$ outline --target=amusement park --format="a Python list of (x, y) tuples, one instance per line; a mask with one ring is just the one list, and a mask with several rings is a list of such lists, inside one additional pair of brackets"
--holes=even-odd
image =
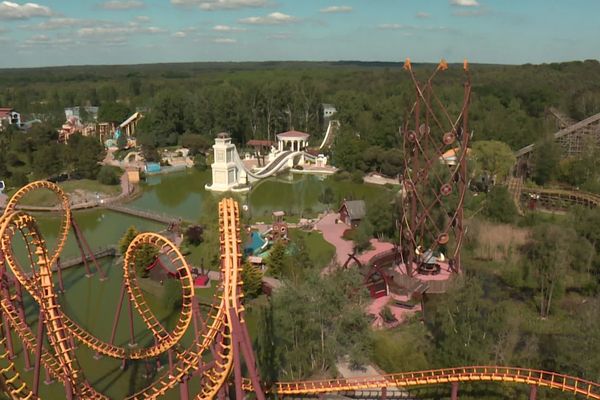
[[(469, 122), (472, 97), (471, 65), (441, 62), (425, 75), (407, 59), (402, 68), (410, 83), (411, 93), (399, 131), (399, 172), (394, 178), (376, 173), (346, 182), (338, 177), (344, 173), (335, 145), (348, 137), (333, 105), (325, 104), (322, 139), (291, 129), (272, 136), (277, 140), (251, 139), (239, 150), (231, 133), (214, 134), (214, 145), (201, 155), (205, 171), (189, 173), (173, 167), (178, 157), (184, 169), (195, 166), (188, 150), (169, 150), (158, 163), (145, 161), (143, 152), (136, 151), (136, 130), (144, 129), (141, 111), (98, 136), (108, 150), (103, 165), (122, 168), (115, 194), (88, 196), (67, 189), (61, 179), (35, 180), (9, 192), (4, 182), (0, 226), (1, 339), (0, 386), (8, 399), (156, 399), (376, 398), (380, 399), (457, 398), (476, 398), (489, 383), (510, 398), (553, 398), (557, 394), (600, 400), (600, 384), (591, 379), (545, 369), (507, 364), (502, 348), (511, 346), (509, 336), (498, 342), (496, 362), (447, 364), (435, 369), (419, 368), (429, 334), (419, 334), (413, 343), (404, 340), (400, 352), (392, 345), (380, 344), (398, 360), (377, 362), (363, 357), (356, 336), (378, 335), (380, 339), (409, 329), (424, 332), (430, 314), (443, 313), (445, 302), (467, 302), (476, 291), (469, 283), (472, 258), (463, 255), (490, 234), (473, 223), (473, 216), (488, 209), (476, 202), (485, 195), (490, 203), (495, 189), (480, 189), (478, 184), (503, 179), (509, 209), (522, 216), (563, 212), (571, 207), (596, 210), (599, 195), (566, 189), (523, 186), (535, 157), (533, 144), (508, 156), (510, 172), (479, 175), (476, 135)], [(333, 366), (308, 374), (295, 364), (284, 368), (285, 353), (324, 354), (342, 340), (341, 350), (330, 355)], [(561, 128), (554, 137), (575, 152), (573, 142), (599, 133), (597, 116)], [(461, 70), (461, 101), (447, 108), (438, 89), (451, 69)], [(458, 313), (446, 311), (458, 343), (477, 340), (457, 322), (467, 312), (480, 313), (476, 320), (496, 311), (467, 309)], [(524, 228), (515, 228), (486, 250), (489, 260), (504, 260), (510, 249), (501, 248), (502, 240), (518, 241)], [(541, 289), (541, 324), (550, 318), (552, 291)], [(277, 317), (292, 325), (283, 338), (276, 340)], [(318, 328), (320, 340), (310, 349), (301, 337)], [(61, 132), (61, 142), (78, 133), (66, 132), (80, 120), (71, 116)], [(302, 307), (316, 301), (316, 314), (304, 314)], [(274, 315), (272, 309), (286, 297), (291, 301)], [(390, 370), (389, 364), (405, 366), (402, 370)], [(309, 287), (309, 297), (298, 288)]]

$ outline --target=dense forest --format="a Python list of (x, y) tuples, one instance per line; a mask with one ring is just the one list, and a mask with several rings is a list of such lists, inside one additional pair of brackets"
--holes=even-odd
[[(63, 122), (63, 107), (82, 105), (101, 106), (116, 102), (122, 103), (132, 109), (139, 107), (151, 109), (145, 131), (146, 141), (161, 145), (176, 144), (179, 135), (190, 133), (212, 136), (219, 131), (228, 130), (240, 143), (251, 139), (272, 138), (275, 133), (293, 128), (310, 132), (316, 141), (324, 132), (319, 110), (321, 103), (331, 103), (337, 107), (342, 125), (353, 128), (368, 145), (390, 146), (398, 141), (397, 132), (413, 94), (409, 77), (400, 63), (208, 63), (78, 67), (0, 70), (0, 105), (14, 107), (26, 116)], [(477, 140), (502, 140), (515, 149), (534, 142), (554, 128), (545, 124), (545, 110), (553, 105), (577, 121), (600, 111), (600, 62), (590, 60), (582, 62), (516, 66), (472, 65), (473, 92), (472, 125)], [(462, 94), (462, 67), (451, 65), (449, 70), (439, 76), (436, 82), (442, 99), (455, 109)], [(435, 65), (416, 65), (414, 69), (423, 74), (433, 70)]]

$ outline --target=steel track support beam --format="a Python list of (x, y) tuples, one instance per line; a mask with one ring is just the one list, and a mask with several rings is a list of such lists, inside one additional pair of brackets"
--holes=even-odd
[(458, 400), (458, 392), (459, 386), (458, 382), (452, 382), (451, 385), (451, 400)]
[(531, 385), (530, 388), (529, 400), (537, 400), (537, 386), (535, 385)]
[[(100, 267), (94, 253), (90, 247), (82, 232), (78, 226), (76, 222), (74, 217), (72, 217), (71, 222), (79, 245), (80, 241), (87, 250), (92, 262), (96, 268), (97, 271), (100, 276), (101, 281), (108, 279)], [(83, 259), (86, 260), (87, 258), (83, 249), (80, 244), (80, 249), (82, 253)], [(87, 269), (89, 273), (89, 266)]]
[[(16, 293), (16, 303), (18, 314), (22, 321), (26, 321), (24, 309), (22, 285), (17, 281), (15, 281)], [(24, 354), (24, 368), (26, 372), (32, 370), (30, 353), (27, 347), (24, 345), (22, 349)]]
[(180, 382), (179, 386), (180, 388), (180, 400), (189, 400), (190, 397), (189, 394), (188, 378), (184, 376)]
[(128, 300), (128, 307), (129, 321), (130, 341), (129, 346), (132, 347), (136, 347), (137, 345), (136, 341), (135, 340), (135, 335), (133, 319), (133, 308), (132, 301), (129, 297)]
[[(238, 337), (241, 338), (241, 348), (254, 390), (257, 400), (265, 400), (266, 398), (262, 388), (258, 372), (256, 365), (256, 361), (247, 329), (245, 323), (241, 321), (239, 314), (238, 317), (233, 319), (234, 334), (234, 338)], [(241, 306), (240, 303), (238, 298), (237, 305), (238, 310)]]
[(34, 398), (39, 397), (39, 385), (41, 369), (41, 365), (42, 345), (44, 329), (44, 313), (40, 310), (38, 317), (38, 322), (36, 340), (36, 345), (34, 367), (34, 372), (32, 392)]
[(62, 274), (61, 259), (59, 255), (56, 260), (56, 265), (58, 280), (59, 287), (59, 291), (60, 293), (64, 293), (65, 291), (63, 278)]
[(119, 320), (123, 304), (125, 294), (126, 290), (125, 281), (123, 281), (122, 285), (119, 299), (115, 314), (115, 319), (114, 317), (109, 343), (113, 346), (116, 335)]

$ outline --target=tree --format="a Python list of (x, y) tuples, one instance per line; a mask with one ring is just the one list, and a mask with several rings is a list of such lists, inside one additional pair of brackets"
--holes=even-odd
[(127, 135), (123, 132), (121, 132), (118, 137), (117, 140), (117, 147), (121, 150), (127, 149), (128, 141)]
[(495, 186), (486, 196), (483, 210), (483, 214), (491, 220), (504, 223), (510, 223), (514, 221), (518, 213), (515, 203), (509, 191), (503, 186)]
[(503, 304), (486, 299), (479, 280), (474, 277), (463, 277), (455, 281), (456, 285), (445, 294), (444, 301), (434, 310), (429, 323), (430, 328), (434, 336), (434, 341), (437, 345), (436, 360), (439, 365), (484, 365), (491, 361), (492, 348), (504, 323), (506, 313)]
[(515, 156), (509, 146), (505, 143), (493, 140), (487, 141), (475, 141), (472, 146), (473, 157), (476, 161), (476, 175), (486, 172), (490, 173), (493, 176), (495, 176), (497, 182), (502, 182), (508, 175), (516, 160)]
[(88, 179), (96, 179), (100, 169), (99, 161), (105, 156), (105, 150), (101, 144), (93, 137), (85, 137), (79, 134), (77, 134), (70, 137), (65, 154), (65, 161), (69, 170), (77, 176)]
[(32, 168), (36, 177), (41, 178), (51, 177), (61, 172), (63, 168), (63, 159), (62, 146), (56, 143), (48, 143), (47, 145), (42, 147), (36, 151), (34, 157), (35, 161)]
[(257, 297), (261, 293), (262, 289), (262, 273), (259, 268), (253, 265), (248, 262), (244, 263), (241, 275), (243, 283), (242, 289), (246, 299), (251, 299)]
[(563, 288), (561, 282), (567, 271), (573, 261), (573, 255), (569, 249), (573, 240), (574, 233), (565, 227), (551, 224), (543, 224), (535, 227), (529, 241), (524, 247), (524, 253), (535, 274), (539, 298), (539, 309), (541, 318), (547, 318), (551, 312), (552, 301), (556, 294), (557, 289), (562, 290)]
[(200, 225), (191, 225), (186, 229), (185, 236), (187, 241), (192, 245), (196, 246), (200, 245), (203, 241), (204, 227)]
[(152, 245), (148, 244), (143, 244), (138, 248), (134, 252), (135, 261), (134, 265), (136, 273), (139, 277), (144, 278), (148, 277), (149, 273), (148, 269), (157, 259), (159, 255), (158, 249)]
[(366, 250), (371, 247), (370, 241), (373, 237), (373, 230), (374, 230), (373, 226), (368, 219), (363, 219), (365, 220), (361, 221), (356, 231), (354, 239), (355, 248), (360, 252)]
[(280, 240), (275, 243), (271, 249), (269, 256), (266, 261), (267, 269), (267, 273), (272, 276), (278, 278), (282, 276), (284, 271), (287, 264), (286, 247), (285, 243)]
[[(259, 368), (267, 373), (272, 379), (280, 375), (282, 379), (301, 379), (324, 373), (333, 369), (340, 358), (349, 356), (352, 365), (357, 366), (368, 360), (371, 347), (370, 326), (363, 309), (369, 299), (361, 276), (356, 270), (336, 271), (322, 277), (319, 270), (308, 270), (305, 278), (296, 282), (289, 282), (284, 290), (276, 291), (272, 297), (272, 309), (265, 307), (261, 310), (261, 321), (263, 325), (258, 339), (259, 349)], [(267, 354), (261, 355), (264, 350)]]
[(534, 149), (533, 160), (534, 165), (533, 178), (536, 183), (540, 185), (546, 184), (557, 176), (561, 153), (561, 150), (559, 146), (554, 140), (553, 136), (551, 135), (546, 137), (541, 141), (537, 143)]
[(120, 176), (122, 171), (118, 167), (114, 167), (105, 165), (101, 167), (96, 179), (101, 183), (107, 185), (116, 185), (120, 183)]
[(395, 209), (396, 205), (393, 197), (387, 194), (380, 197), (368, 205), (367, 209), (366, 218), (373, 228), (373, 234), (377, 236), (393, 237), (396, 229), (396, 223), (397, 217), (395, 214)]
[(207, 150), (211, 147), (211, 141), (206, 137), (202, 135), (196, 134), (192, 134), (186, 133), (181, 136), (181, 145), (186, 148), (190, 149), (190, 155), (194, 155), (205, 152)]
[(203, 171), (207, 170), (208, 167), (206, 158), (203, 153), (198, 153), (194, 158), (194, 167), (199, 171)]
[(28, 179), (26, 174), (20, 171), (15, 171), (17, 172), (12, 173), (8, 182), (10, 186), (16, 187), (20, 187), (24, 186), (28, 183)]
[(330, 186), (326, 186), (323, 191), (319, 196), (319, 202), (328, 206), (332, 203), (334, 202), (335, 198), (334, 192)]
[(104, 122), (120, 123), (126, 120), (130, 116), (131, 110), (126, 105), (122, 103), (112, 102), (108, 102), (102, 104), (99, 109), (98, 113), (98, 117), (99, 121)]
[(119, 250), (121, 254), (125, 254), (130, 244), (133, 240), (139, 233), (139, 232), (135, 226), (130, 226), (119, 242)]

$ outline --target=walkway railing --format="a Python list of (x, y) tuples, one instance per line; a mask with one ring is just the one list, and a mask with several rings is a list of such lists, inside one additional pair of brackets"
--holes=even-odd
[(160, 213), (141, 210), (130, 208), (115, 204), (107, 204), (103, 206), (110, 210), (150, 220), (161, 223), (170, 225), (179, 223), (183, 221), (185, 222), (192, 223), (191, 221), (185, 221), (181, 218), (175, 217)]

